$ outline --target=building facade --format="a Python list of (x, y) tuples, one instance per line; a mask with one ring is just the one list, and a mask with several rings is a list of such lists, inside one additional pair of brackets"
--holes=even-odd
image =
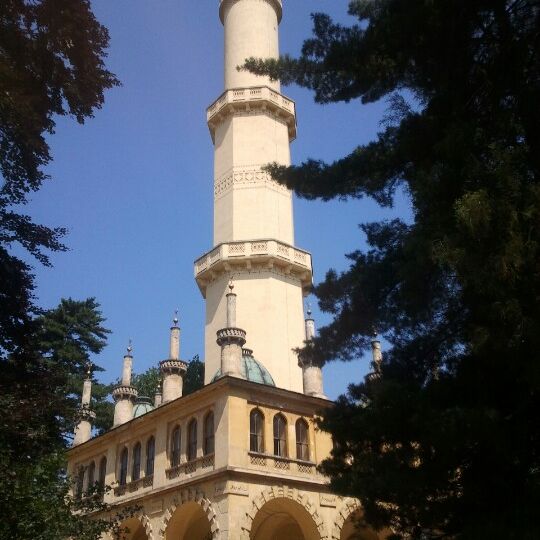
[(137, 514), (124, 522), (126, 540), (224, 540), (251, 539), (262, 540), (377, 539), (374, 531), (355, 532), (354, 519), (362, 514), (357, 501), (336, 496), (329, 491), (327, 479), (317, 471), (317, 465), (331, 453), (331, 437), (316, 427), (317, 415), (331, 404), (324, 395), (321, 368), (306, 358), (299, 359), (294, 350), (314, 336), (314, 323), (309, 313), (304, 317), (303, 300), (312, 285), (311, 255), (294, 245), (292, 193), (274, 181), (263, 168), (267, 163), (290, 164), (289, 144), (296, 136), (295, 103), (281, 94), (279, 83), (236, 69), (249, 57), (278, 57), (278, 30), (283, 8), (281, 0), (221, 0), (219, 10), (225, 37), (225, 92), (207, 109), (207, 118), (214, 149), (214, 246), (195, 262), (195, 278), (206, 304), (205, 357), (205, 387), (191, 395), (181, 396), (186, 364), (180, 358), (180, 330), (176, 318), (171, 329), (169, 357), (160, 363), (163, 385), (152, 403), (140, 398), (131, 384), (132, 352), (130, 347), (124, 357), (121, 384), (114, 389), (115, 411), (113, 428), (103, 435), (91, 439), (90, 377), (85, 382), (80, 420), (68, 458), (70, 474), (78, 478), (75, 495), (83, 497), (94, 483), (115, 486), (104, 498), (116, 510), (137, 505)]

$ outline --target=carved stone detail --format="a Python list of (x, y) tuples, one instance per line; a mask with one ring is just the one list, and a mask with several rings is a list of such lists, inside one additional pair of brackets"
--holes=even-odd
[(263, 186), (287, 195), (291, 195), (290, 190), (286, 187), (273, 180), (269, 173), (260, 169), (260, 167), (253, 166), (253, 167), (240, 168), (236, 167), (223, 175), (214, 182), (214, 194), (215, 198), (222, 197), (233, 189), (233, 187), (258, 187)]

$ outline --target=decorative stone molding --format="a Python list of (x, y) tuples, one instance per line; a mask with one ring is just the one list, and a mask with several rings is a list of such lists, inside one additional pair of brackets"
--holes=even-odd
[(252, 530), (252, 525), (259, 510), (268, 502), (274, 499), (284, 498), (292, 500), (296, 502), (305, 509), (312, 518), (316, 526), (319, 533), (319, 539), (312, 540), (329, 540), (324, 521), (317, 511), (316, 507), (306, 494), (301, 492), (294, 488), (285, 485), (269, 487), (255, 498), (251, 509), (246, 514), (241, 530), (240, 540), (249, 540)]
[(266, 270), (279, 269), (284, 275), (296, 277), (300, 280), (303, 288), (308, 292), (312, 286), (312, 268), (311, 255), (307, 252), (279, 241), (270, 239), (262, 239), (250, 241), (222, 243), (195, 261), (194, 274), (202, 294), (206, 298), (206, 286), (213, 281), (222, 273), (229, 273), (233, 267), (235, 272), (240, 272), (242, 267), (248, 270), (263, 266)]
[(335, 521), (330, 540), (340, 540), (341, 533), (343, 526), (345, 522), (352, 514), (358, 510), (361, 506), (359, 501), (355, 499), (348, 498), (344, 500), (344, 504), (340, 507), (339, 511), (336, 516)]
[(227, 344), (233, 343), (241, 345), (245, 344), (246, 340), (246, 331), (242, 329), (238, 328), (224, 328), (217, 331), (217, 344), (220, 346)]
[(164, 360), (160, 362), (160, 368), (162, 372), (179, 373), (185, 373), (187, 369), (187, 364), (181, 360), (177, 360), (167, 359), (169, 360)]
[(145, 530), (146, 534), (148, 540), (154, 540), (154, 537), (152, 525), (150, 519), (145, 515), (147, 514), (139, 514), (137, 517), (142, 524)]
[(202, 492), (191, 489), (187, 489), (181, 491), (178, 497), (175, 498), (173, 504), (164, 512), (162, 524), (158, 536), (159, 540), (164, 540), (167, 528), (168, 525), (176, 510), (184, 504), (190, 502), (194, 502), (200, 505), (206, 515), (209, 522), (212, 535), (212, 539), (217, 540), (219, 537), (219, 526), (216, 513), (213, 508), (211, 502)]
[(120, 399), (127, 398), (134, 400), (137, 398), (138, 394), (137, 390), (133, 386), (119, 385), (113, 389), (112, 394), (114, 400), (117, 401)]
[(79, 421), (84, 420), (91, 422), (96, 419), (96, 413), (90, 409), (88, 405), (82, 405), (78, 408), (77, 413), (77, 418)]
[(234, 188), (241, 188), (264, 187), (269, 188), (285, 195), (292, 196), (292, 192), (286, 187), (273, 180), (269, 173), (256, 166), (249, 167), (235, 167), (227, 172), (223, 175), (215, 180), (214, 187), (214, 195), (216, 199), (220, 198), (228, 193)]
[(297, 131), (295, 106), (294, 102), (268, 86), (259, 86), (257, 87), (227, 89), (207, 110), (207, 120), (212, 140), (215, 144), (215, 129), (229, 116), (238, 113), (259, 111), (271, 113), (284, 121), (288, 128), (289, 136), (289, 141), (295, 140)]

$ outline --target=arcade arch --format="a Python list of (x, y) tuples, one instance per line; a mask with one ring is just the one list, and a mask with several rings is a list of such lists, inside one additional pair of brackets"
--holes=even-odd
[(212, 538), (211, 524), (206, 513), (201, 505), (193, 501), (189, 501), (177, 507), (169, 521), (165, 530), (164, 540), (208, 540)]
[(123, 540), (151, 540), (151, 535), (147, 534), (147, 531), (141, 520), (135, 517), (123, 521), (120, 527), (121, 532), (120, 537)]
[(284, 497), (270, 500), (262, 506), (255, 516), (251, 529), (250, 540), (316, 540), (320, 539), (318, 528), (312, 517), (302, 505), (295, 501)]

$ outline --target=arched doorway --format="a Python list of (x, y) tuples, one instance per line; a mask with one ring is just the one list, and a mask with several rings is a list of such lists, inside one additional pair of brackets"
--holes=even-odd
[(345, 521), (341, 530), (340, 540), (379, 540), (381, 537), (372, 529), (365, 524), (363, 520), (361, 511), (357, 511), (349, 516), (346, 521)]
[(120, 528), (121, 532), (120, 537), (121, 540), (149, 540), (144, 527), (140, 520), (136, 518), (131, 518), (121, 523)]
[(212, 536), (211, 527), (210, 523), (206, 514), (201, 506), (195, 502), (191, 501), (178, 506), (168, 523), (165, 534), (165, 540), (211, 540)]
[(277, 498), (265, 503), (255, 516), (251, 529), (250, 540), (318, 540), (320, 537), (317, 527), (312, 517), (305, 508), (298, 503), (288, 498)]

